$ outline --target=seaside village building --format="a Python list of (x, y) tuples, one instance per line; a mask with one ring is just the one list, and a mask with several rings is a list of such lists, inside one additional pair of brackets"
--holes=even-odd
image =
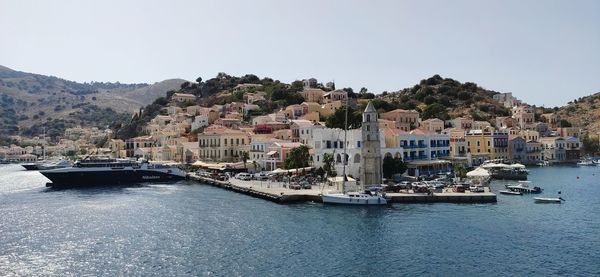
[(243, 152), (247, 152), (250, 150), (251, 140), (251, 133), (241, 130), (237, 130), (218, 125), (214, 125), (205, 129), (203, 133), (198, 134), (199, 154), (199, 158), (204, 161), (227, 162), (235, 162), (240, 161)]
[(381, 114), (381, 118), (395, 122), (396, 127), (404, 131), (409, 131), (413, 129), (417, 128), (420, 120), (419, 113), (415, 110), (409, 110), (397, 109), (392, 111)]

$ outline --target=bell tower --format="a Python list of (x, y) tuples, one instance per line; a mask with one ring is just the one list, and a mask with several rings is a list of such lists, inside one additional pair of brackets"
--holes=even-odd
[(372, 185), (380, 185), (382, 181), (382, 162), (381, 149), (380, 134), (378, 126), (378, 114), (370, 100), (362, 114), (362, 125), (361, 129), (362, 133), (361, 158), (361, 164), (360, 181), (364, 189), (365, 188)]

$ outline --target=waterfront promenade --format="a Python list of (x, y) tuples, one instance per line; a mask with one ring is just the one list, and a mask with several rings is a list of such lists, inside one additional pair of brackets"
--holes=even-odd
[[(204, 177), (198, 176), (194, 174), (188, 174), (189, 178), (193, 180), (251, 196), (260, 198), (282, 204), (308, 202), (322, 202), (321, 194), (333, 191), (335, 187), (321, 183), (312, 185), (311, 189), (304, 189), (296, 190), (288, 188), (285, 182), (259, 181), (255, 180), (247, 181), (231, 178), (227, 181), (220, 181)], [(446, 188), (442, 192), (429, 194), (425, 193), (386, 193), (390, 203), (433, 203), (437, 202), (450, 203), (495, 203), (497, 199), (496, 195), (487, 188), (485, 188), (485, 192), (473, 193), (468, 191), (463, 193), (458, 193), (452, 192), (450, 188)]]

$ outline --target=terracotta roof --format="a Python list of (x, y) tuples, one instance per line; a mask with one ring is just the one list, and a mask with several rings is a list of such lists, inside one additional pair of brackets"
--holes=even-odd
[(392, 128), (386, 127), (387, 128), (383, 128), (384, 134), (386, 136), (393, 136), (403, 134), (409, 134), (409, 133), (400, 129), (396, 128)]

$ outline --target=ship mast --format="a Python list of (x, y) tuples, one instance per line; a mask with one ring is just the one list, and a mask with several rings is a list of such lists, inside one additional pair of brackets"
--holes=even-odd
[(348, 96), (346, 96), (345, 111), (344, 135), (343, 149), (344, 149), (342, 161), (343, 163), (343, 172), (342, 193), (346, 194), (346, 183), (347, 179), (346, 174), (347, 154), (347, 139), (348, 119)]
[(46, 127), (43, 127), (43, 145), (42, 143), (43, 151), (43, 159), (45, 162), (46, 158)]

